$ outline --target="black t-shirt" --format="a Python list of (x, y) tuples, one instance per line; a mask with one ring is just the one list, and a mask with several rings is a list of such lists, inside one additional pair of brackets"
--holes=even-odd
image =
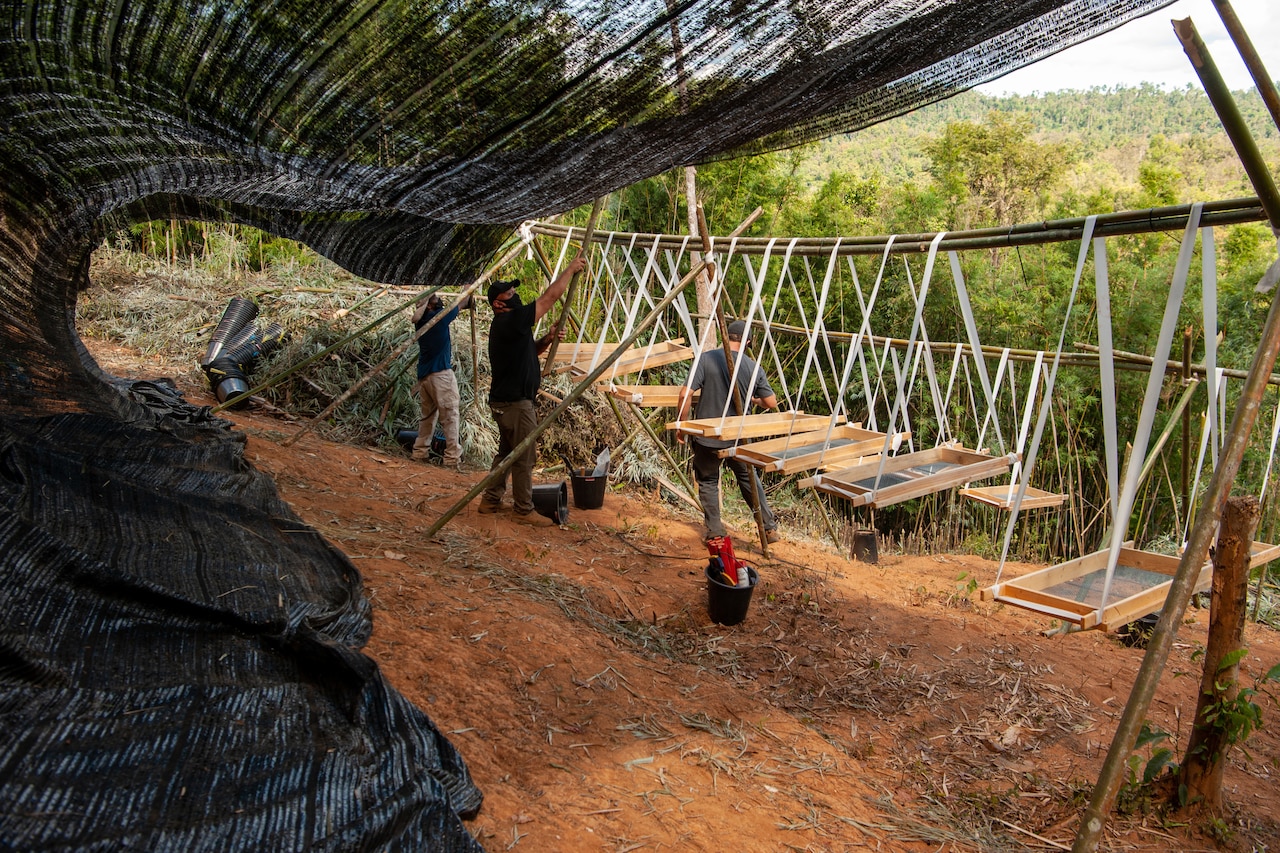
[(541, 383), (541, 368), (532, 331), (537, 320), (536, 303), (530, 302), (506, 312), (495, 315), (491, 325), (489, 341), (489, 356), (492, 376), (489, 403), (513, 402), (521, 400), (534, 400)]

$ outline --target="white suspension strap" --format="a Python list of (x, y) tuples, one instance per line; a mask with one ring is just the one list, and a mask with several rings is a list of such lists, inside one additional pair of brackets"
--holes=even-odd
[[(871, 430), (877, 430), (876, 408), (883, 379), (882, 363), (877, 364), (877, 376), (874, 388), (868, 373), (863, 345), (870, 337), (870, 318), (873, 311), (893, 244), (895, 238), (892, 234), (886, 243), (874, 285), (869, 300), (864, 300), (859, 284), (853, 257), (848, 258), (848, 262), (854, 282), (861, 318), (858, 331), (851, 346), (851, 351), (856, 351), (868, 408), (868, 425)], [(874, 364), (876, 353), (873, 340), (870, 344)]]
[[(917, 336), (923, 323), (923, 312), (940, 242), (945, 236), (945, 232), (939, 232), (931, 242), (923, 275), (910, 334), (908, 338), (905, 361), (910, 361), (913, 356), (913, 350), (916, 346)], [(871, 501), (873, 503), (881, 481), (888, 454), (890, 442), (895, 431), (899, 409), (904, 408), (905, 390), (902, 386), (900, 377), (897, 397), (890, 412), (887, 432), (871, 494)]]
[[(1202, 304), (1205, 345), (1205, 361), (1208, 399), (1212, 401), (1218, 399), (1217, 386), (1221, 379), (1217, 374), (1217, 335), (1218, 331), (1216, 257), (1213, 227), (1206, 227), (1201, 230), (1202, 276)], [(1209, 422), (1210, 444), (1212, 450), (1212, 464), (1215, 471), (1218, 464), (1218, 454), (1221, 443), (1219, 435), (1219, 418), (1210, 406)], [(1225, 407), (1225, 394), (1222, 401)]]
[[(982, 420), (975, 448), (980, 450), (984, 446), (986, 431), (989, 425), (994, 425), (1001, 456), (1007, 451), (999, 429), (997, 408), (994, 404), (994, 400), (998, 399), (1000, 387), (1010, 363), (1010, 349), (1006, 347), (1002, 351), (995, 376), (992, 382), (992, 397), (988, 399), (988, 403), (985, 414)], [(1011, 400), (1011, 409), (1016, 412), (1016, 400)]]
[(1102, 598), (1097, 612), (1100, 620), (1107, 603), (1119, 552), (1126, 537), (1129, 519), (1136, 496), (1141, 463), (1145, 456), (1163, 385), (1164, 373), (1163, 366), (1167, 364), (1175, 328), (1184, 293), (1197, 234), (1203, 203), (1197, 203), (1192, 206), (1178, 257), (1149, 377), (1134, 442), (1132, 459), (1126, 470), (1118, 508), (1114, 521), (1112, 537)]
[[(943, 436), (948, 434), (950, 426), (946, 413), (947, 402), (941, 398), (937, 382), (936, 370), (933, 358), (933, 347), (928, 335), (921, 307), (920, 322), (920, 343), (910, 361), (911, 369), (906, 384), (908, 395), (912, 389), (917, 387), (917, 379), (920, 367), (923, 361), (929, 389), (930, 401), (938, 428), (937, 444), (941, 444)], [(908, 286), (912, 288), (913, 299), (915, 296), (915, 288), (909, 267), (904, 256), (904, 265)], [(904, 412), (906, 404), (904, 397)]]
[[(989, 414), (994, 414), (995, 406), (993, 391), (979, 337), (967, 288), (958, 255), (955, 251), (949, 251), (948, 255), (953, 279), (971, 349)], [(1002, 453), (1004, 449), (1004, 441), (1000, 431), (999, 420), (995, 419), (993, 425)]]
[[(1019, 457), (1012, 467), (1010, 483), (1011, 487), (1019, 483), (1019, 478), (1023, 465), (1023, 453), (1034, 409), (1034, 404), (1037, 397), (1036, 390), (1039, 386), (1044, 369), (1044, 351), (1037, 351), (1034, 361), (1024, 409), (1018, 433), (1016, 451)], [(1011, 388), (1013, 388), (1013, 382), (1012, 371), (1010, 371)]]
[[(1108, 290), (1106, 283), (1105, 241), (1093, 239), (1097, 216), (1088, 216), (1085, 222), (1072, 286), (1064, 315), (1063, 322), (1032, 439), (1023, 467), (1024, 473), (1018, 482), (1018, 487), (1009, 513), (997, 575), (997, 584), (1001, 577), (1022, 503), (1033, 472), (1045, 424), (1049, 417), (1052, 401), (1052, 393), (1085, 263), (1092, 243), (1095, 256), (1095, 279), (1100, 298), (1098, 321), (1100, 332), (1105, 325), (1110, 340), (1110, 318)], [(1111, 353), (1110, 347), (1103, 347), (1099, 346), (1106, 352)], [(1107, 394), (1103, 393), (1104, 407)]]
[(1273, 420), (1267, 465), (1264, 474), (1259, 496), (1260, 504), (1265, 496), (1269, 481), (1271, 469), (1276, 455), (1277, 441), (1280, 437), (1280, 394), (1277, 394), (1277, 406), (1273, 416)]

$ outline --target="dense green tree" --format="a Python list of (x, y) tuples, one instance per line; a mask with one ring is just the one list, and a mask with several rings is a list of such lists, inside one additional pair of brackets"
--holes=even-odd
[(948, 123), (940, 138), (926, 144), (925, 149), (931, 159), (930, 171), (952, 207), (952, 228), (962, 229), (990, 225), (1019, 223), (1046, 206), (1049, 192), (1055, 188), (1075, 156), (1070, 147), (1060, 143), (1041, 144), (1032, 140), (1033, 121), (1028, 115), (991, 111), (982, 124), (967, 122)]

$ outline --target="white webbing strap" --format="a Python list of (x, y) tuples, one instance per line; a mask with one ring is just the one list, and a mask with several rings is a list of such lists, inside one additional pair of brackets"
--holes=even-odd
[(1102, 596), (1097, 612), (1099, 620), (1107, 604), (1114, 572), (1122, 545), (1127, 536), (1129, 521), (1138, 486), (1138, 478), (1146, 452), (1164, 382), (1164, 377), (1178, 316), (1183, 298), (1197, 235), (1203, 203), (1195, 203), (1191, 209), (1170, 288), (1165, 311), (1134, 439), (1131, 461), (1126, 470), (1118, 507), (1113, 519), (1113, 529)]
[[(1044, 392), (1036, 425), (1015, 496), (1009, 513), (997, 575), (998, 584), (1005, 565), (1018, 515), (1031, 478), (1044, 428), (1049, 416), (1052, 402), (1052, 393), (1081, 278), (1091, 245), (1095, 251), (1095, 277), (1099, 291), (1105, 291), (1106, 268), (1105, 261), (1106, 253), (1104, 240), (1092, 241), (1097, 216), (1088, 216), (1085, 222), (1072, 286), (1064, 315), (1062, 327)], [(1108, 306), (1106, 325), (1109, 333), (1110, 323)], [(1099, 316), (1099, 328), (1103, 326), (1101, 310)], [(1103, 259), (1099, 268), (1098, 255)]]
[[(939, 232), (931, 242), (927, 257), (924, 273), (916, 302), (916, 308), (910, 333), (907, 343), (907, 350), (904, 361), (909, 363), (913, 358), (919, 332), (923, 322), (923, 311), (926, 300), (940, 242), (944, 239), (946, 232)], [(883, 474), (893, 436), (895, 432), (900, 409), (905, 410), (905, 390), (902, 384), (901, 372), (899, 373), (898, 392), (889, 415), (887, 431), (871, 493), (870, 502), (874, 502)], [(912, 288), (913, 296), (917, 296)]]
[[(1206, 227), (1201, 230), (1203, 331), (1205, 340), (1205, 361), (1208, 399), (1212, 401), (1218, 398), (1217, 387), (1221, 379), (1217, 370), (1217, 331), (1218, 333), (1216, 258), (1213, 227)], [(1211, 405), (1208, 425), (1210, 440), (1212, 464), (1215, 471), (1218, 464), (1218, 452), (1221, 445), (1219, 435), (1219, 418)]]
[[(988, 415), (993, 417), (995, 410), (995, 403), (992, 386), (987, 369), (967, 288), (958, 255), (955, 251), (949, 251), (948, 255), (953, 279), (972, 353), (987, 406)], [(1004, 442), (997, 419), (993, 419), (993, 424), (999, 446), (1003, 452)], [(978, 446), (981, 447), (981, 438)]]

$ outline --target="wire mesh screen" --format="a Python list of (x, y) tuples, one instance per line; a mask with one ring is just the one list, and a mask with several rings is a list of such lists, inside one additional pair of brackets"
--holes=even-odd
[(480, 796), (455, 752), (425, 717), (391, 689), (362, 651), (370, 615), (354, 567), (292, 515), (222, 423), (182, 403), (112, 381), (98, 370), (77, 339), (72, 318), (92, 250), (105, 234), (125, 224), (156, 219), (234, 220), (302, 241), (357, 274), (378, 281), (453, 285), (470, 280), (523, 219), (559, 212), (671, 167), (786, 146), (876, 122), (962, 90), (1167, 4), (1167, 0), (919, 0), (504, 2), (231, 0), (3, 0), (0, 39), (0, 564), (0, 847), (200, 849), (469, 849), (475, 845), (457, 816), (478, 809)]

